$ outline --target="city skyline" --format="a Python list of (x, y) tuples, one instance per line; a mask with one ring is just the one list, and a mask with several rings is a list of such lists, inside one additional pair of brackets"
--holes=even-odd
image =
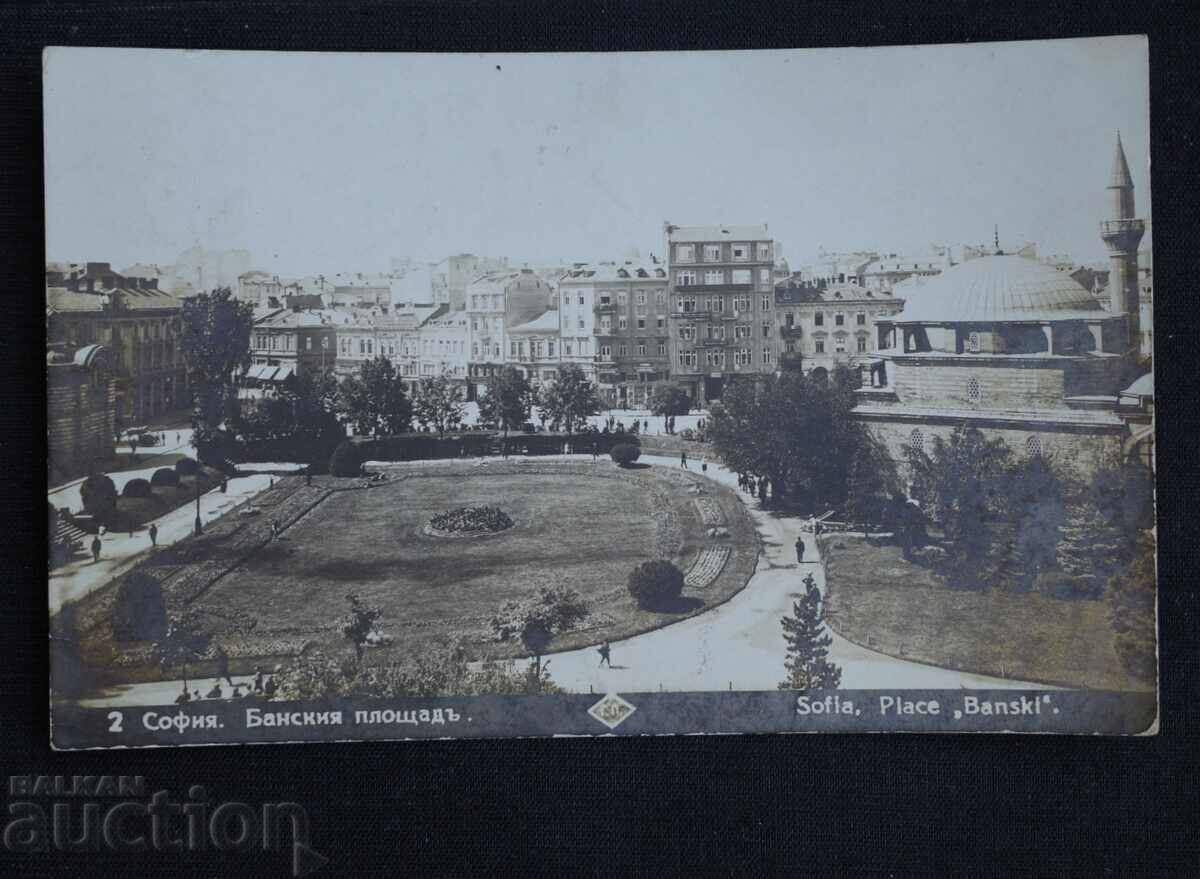
[[(1139, 36), (1065, 41), (958, 46), (656, 54), (385, 56), (71, 49), (46, 51), (47, 257), (58, 259), (167, 263), (190, 245), (251, 251), (256, 267), (282, 274), (386, 270), (392, 256), (433, 261), (456, 251), (505, 256), (530, 264), (620, 258), (632, 247), (664, 257), (662, 223), (766, 223), (794, 266), (825, 250), (927, 251), (930, 244), (986, 243), (998, 224), (1002, 242), (1036, 241), (1042, 254), (1065, 253), (1083, 264), (1105, 259), (1098, 234), (1114, 129), (1121, 129), (1143, 217), (1150, 217), (1146, 41)], [(96, 223), (107, 206), (120, 211), (121, 223)], [(747, 140), (755, 145), (753, 168), (744, 162)]]

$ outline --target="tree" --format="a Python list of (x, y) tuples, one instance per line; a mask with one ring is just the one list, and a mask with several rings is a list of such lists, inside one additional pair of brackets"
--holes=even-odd
[(610, 452), (610, 455), (613, 461), (622, 467), (628, 467), (635, 462), (640, 457), (641, 451), (640, 445), (633, 443), (620, 443), (613, 446)]
[(209, 293), (203, 293), (184, 300), (181, 314), (182, 328), (181, 345), (188, 368), (190, 385), (194, 398), (193, 426), (196, 432), (195, 441), (198, 447), (203, 446), (227, 419), (232, 420), (238, 416), (237, 378), (250, 364), (250, 337), (253, 321), (252, 304), (234, 299), (230, 288), (221, 288)]
[(1101, 596), (1107, 583), (1129, 560), (1128, 539), (1092, 500), (1084, 500), (1071, 506), (1064, 522), (1059, 529), (1059, 541), (1057, 549), (1058, 568), (1072, 580), (1072, 592), (1074, 596), (1092, 598)]
[(1145, 681), (1154, 682), (1157, 672), (1155, 607), (1156, 601), (1155, 541), (1151, 530), (1139, 532), (1130, 562), (1108, 580), (1109, 619), (1116, 636), (1116, 650), (1122, 664), (1131, 674)]
[[(389, 359), (379, 356), (363, 363), (358, 374), (347, 377), (342, 383), (338, 397), (338, 407), (344, 420), (360, 435), (379, 436), (404, 433), (409, 429), (414, 406), (407, 397), (402, 379)], [(317, 397), (309, 405), (320, 409), (320, 403)]]
[(543, 390), (540, 396), (540, 405), (552, 420), (563, 425), (568, 434), (573, 433), (577, 424), (600, 411), (600, 402), (595, 386), (586, 376), (581, 368), (575, 364), (566, 364), (558, 368), (558, 376), (552, 384)]
[(162, 637), (168, 626), (165, 602), (161, 585), (157, 579), (141, 571), (134, 571), (122, 580), (117, 591), (110, 618), (115, 639), (119, 641), (152, 641)]
[(1038, 576), (1055, 565), (1059, 530), (1066, 520), (1067, 513), (1064, 484), (1049, 462), (1040, 454), (1025, 459), (1010, 467), (1006, 477), (1002, 479), (1005, 531), (1009, 537), (1002, 551), (1006, 553), (1004, 569), (1023, 588), (1030, 588)]
[(433, 427), (442, 437), (449, 426), (460, 423), (463, 412), (460, 389), (445, 375), (421, 379), (413, 403), (413, 410), (420, 424)]
[(814, 689), (835, 689), (841, 685), (841, 668), (828, 659), (828, 649), (833, 639), (825, 630), (825, 618), (821, 594), (810, 572), (803, 580), (806, 590), (804, 596), (794, 602), (792, 616), (781, 619), (787, 649), (785, 665), (788, 675), (787, 679), (779, 685), (779, 689), (809, 690)]
[(651, 410), (655, 415), (664, 416), (673, 416), (686, 415), (690, 410), (692, 401), (686, 390), (676, 384), (659, 384), (654, 390), (651, 402)]
[(376, 624), (383, 614), (380, 608), (362, 603), (356, 594), (349, 594), (345, 597), (351, 605), (347, 613), (342, 619), (340, 627), (343, 634), (353, 645), (358, 663), (361, 665), (367, 645), (373, 640), (377, 640)]
[(85, 512), (102, 521), (115, 511), (118, 495), (112, 479), (103, 474), (94, 474), (85, 479), (80, 488), (81, 501)]
[(505, 366), (500, 373), (489, 381), (485, 395), (479, 401), (480, 418), (486, 422), (499, 425), (507, 437), (510, 428), (518, 428), (529, 419), (534, 394), (525, 376), (513, 366)]
[(521, 636), (531, 620), (538, 620), (551, 635), (570, 630), (588, 616), (589, 608), (578, 592), (567, 587), (543, 587), (534, 595), (523, 599), (504, 602), (489, 623), (496, 642), (508, 642)]
[(361, 451), (356, 444), (348, 440), (343, 440), (334, 450), (330, 458), (329, 467), (330, 474), (335, 477), (354, 477), (360, 475), (362, 470), (363, 458)]
[(681, 596), (684, 585), (684, 575), (673, 563), (660, 559), (641, 563), (630, 572), (627, 585), (630, 593), (640, 608), (667, 611)]
[(204, 658), (210, 650), (213, 635), (205, 629), (198, 611), (192, 607), (180, 612), (172, 612), (168, 617), (162, 637), (153, 647), (152, 654), (157, 660), (164, 673), (177, 666), (181, 667), (185, 685), (188, 677), (187, 666)]

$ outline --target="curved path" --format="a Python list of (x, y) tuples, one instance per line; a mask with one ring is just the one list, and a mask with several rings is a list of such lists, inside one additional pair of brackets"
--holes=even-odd
[[(824, 594), (824, 570), (811, 539), (807, 539), (806, 562), (798, 566), (793, 552), (801, 518), (778, 518), (760, 509), (753, 499), (739, 491), (763, 543), (756, 570), (746, 587), (723, 604), (697, 616), (611, 644), (612, 667), (601, 667), (595, 646), (546, 656), (552, 680), (570, 692), (617, 692), (749, 690), (774, 690), (783, 678), (786, 654), (780, 619), (792, 612), (793, 599), (802, 593), (801, 579), (810, 572)], [(857, 645), (832, 632), (831, 659), (843, 668), (842, 689), (1046, 689), (1043, 685), (946, 669), (899, 659)], [(165, 681), (119, 686), (80, 704), (90, 707), (170, 704), (181, 689), (181, 681)], [(710, 463), (706, 476), (737, 491), (735, 474)], [(657, 466), (679, 467), (679, 459), (645, 455), (640, 461)], [(206, 693), (213, 680), (204, 679), (191, 685)], [(552, 456), (558, 459), (591, 459), (587, 456)], [(697, 470), (700, 463), (689, 461), (690, 469)]]

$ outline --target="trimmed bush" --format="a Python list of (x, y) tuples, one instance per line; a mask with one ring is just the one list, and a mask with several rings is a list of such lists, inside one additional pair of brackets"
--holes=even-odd
[(199, 470), (199, 465), (195, 460), (185, 456), (175, 463), (175, 471), (180, 476), (188, 476), (195, 475)]
[(152, 496), (152, 488), (151, 483), (147, 480), (139, 478), (135, 478), (126, 483), (122, 492), (122, 497), (133, 498), (147, 498)]
[(114, 483), (108, 476), (101, 474), (95, 474), (87, 478), (81, 485), (80, 492), (84, 510), (99, 519), (103, 519), (115, 511), (118, 495)]
[(621, 443), (614, 446), (610, 453), (612, 460), (619, 465), (623, 467), (627, 467), (639, 459), (641, 452), (640, 446), (627, 443)]
[(171, 468), (160, 468), (153, 473), (150, 482), (152, 486), (160, 486), (169, 487), (178, 486), (180, 481), (178, 472)]
[(332, 476), (339, 477), (353, 477), (361, 474), (363, 461), (362, 453), (356, 444), (348, 441), (342, 441), (335, 449), (330, 459), (329, 471)]
[(483, 532), (495, 533), (513, 527), (513, 520), (498, 507), (488, 506), (464, 507), (434, 516), (430, 521), (431, 527), (439, 531), (460, 533)]
[(630, 593), (640, 607), (644, 609), (662, 609), (670, 607), (681, 596), (684, 584), (684, 574), (673, 564), (663, 559), (640, 563), (629, 575), (628, 588)]
[(167, 625), (166, 610), (161, 585), (155, 578), (142, 572), (135, 571), (125, 578), (119, 586), (111, 613), (111, 623), (116, 641), (127, 641), (158, 640), (164, 635)]

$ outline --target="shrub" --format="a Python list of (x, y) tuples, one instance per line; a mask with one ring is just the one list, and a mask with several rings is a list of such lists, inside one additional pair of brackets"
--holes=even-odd
[(199, 465), (195, 460), (185, 456), (175, 463), (175, 470), (178, 475), (183, 476), (195, 475), (199, 470)]
[(160, 468), (153, 473), (150, 482), (151, 486), (178, 486), (180, 481), (178, 472), (171, 468)]
[(629, 575), (628, 588), (630, 593), (640, 607), (644, 609), (662, 609), (668, 607), (680, 597), (684, 584), (684, 574), (673, 564), (663, 559), (640, 563)]
[(108, 476), (101, 474), (96, 474), (88, 477), (82, 484), (80, 491), (82, 503), (85, 511), (94, 516), (101, 519), (112, 513), (115, 509), (118, 495), (114, 483)]
[(434, 516), (430, 521), (430, 525), (436, 530), (448, 532), (498, 532), (512, 527), (514, 523), (509, 516), (497, 507), (483, 506), (479, 507), (463, 507)]
[(501, 642), (519, 639), (528, 621), (538, 620), (551, 635), (570, 630), (589, 615), (589, 608), (578, 592), (568, 587), (542, 587), (536, 595), (519, 600), (505, 601), (491, 620), (490, 624), (494, 640)]
[(613, 461), (622, 467), (626, 467), (638, 460), (642, 451), (638, 445), (627, 443), (621, 443), (614, 446), (611, 450), (610, 454)]
[(111, 613), (111, 620), (114, 636), (119, 641), (157, 640), (164, 636), (167, 626), (166, 610), (161, 585), (156, 579), (142, 572), (133, 572), (121, 581)]
[(127, 482), (124, 487), (122, 492), (122, 496), (130, 498), (146, 498), (152, 496), (152, 487), (150, 482), (141, 478), (135, 478)]
[(360, 449), (354, 444), (348, 441), (343, 441), (335, 449), (330, 459), (329, 471), (332, 476), (339, 477), (352, 477), (360, 475), (362, 469), (363, 459)]

